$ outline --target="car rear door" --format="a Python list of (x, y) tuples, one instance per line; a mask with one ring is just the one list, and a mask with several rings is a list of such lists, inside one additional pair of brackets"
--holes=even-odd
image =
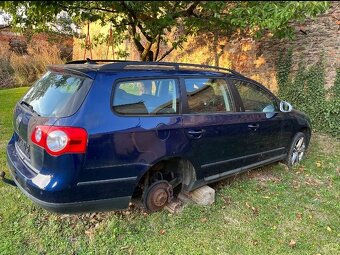
[(262, 86), (254, 82), (235, 78), (229, 80), (235, 88), (240, 99), (242, 122), (241, 128), (244, 130), (248, 129), (251, 133), (247, 142), (248, 151), (252, 152), (244, 158), (244, 162), (245, 166), (254, 165), (268, 161), (278, 160), (284, 156), (285, 149), (282, 143), (282, 133), (283, 118), (282, 114), (279, 110), (278, 100), (267, 90)]

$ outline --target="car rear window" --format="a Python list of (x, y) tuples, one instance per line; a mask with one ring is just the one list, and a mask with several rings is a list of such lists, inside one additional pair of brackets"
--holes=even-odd
[(179, 99), (178, 86), (176, 80), (172, 79), (152, 79), (148, 80), (142, 80), (126, 81), (116, 84), (112, 104), (114, 111), (120, 114), (133, 115), (148, 115), (171, 114), (177, 114), (179, 111)]
[(38, 80), (26, 94), (22, 100), (30, 105), (36, 113), (44, 117), (65, 117), (74, 114), (79, 108), (87, 94), (92, 83), (92, 80), (86, 77), (76, 76), (72, 74), (59, 73), (48, 71), (42, 78)]

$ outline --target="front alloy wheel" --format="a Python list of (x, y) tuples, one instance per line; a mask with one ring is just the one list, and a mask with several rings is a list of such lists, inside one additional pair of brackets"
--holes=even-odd
[(292, 152), (291, 159), (292, 165), (294, 165), (298, 164), (301, 160), (304, 154), (305, 150), (305, 139), (304, 137), (300, 137), (296, 142)]
[(304, 155), (307, 148), (307, 142), (305, 134), (301, 132), (298, 132), (294, 137), (291, 144), (290, 149), (289, 151), (286, 159), (285, 162), (288, 166), (288, 167), (292, 167), (300, 163)]

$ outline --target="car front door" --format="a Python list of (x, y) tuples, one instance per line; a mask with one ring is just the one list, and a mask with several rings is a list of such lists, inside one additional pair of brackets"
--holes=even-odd
[(235, 87), (239, 95), (241, 103), (242, 129), (244, 131), (248, 129), (251, 133), (247, 142), (248, 151), (251, 152), (244, 159), (245, 167), (278, 160), (284, 157), (285, 149), (282, 143), (282, 134), (283, 116), (279, 109), (278, 101), (273, 95), (262, 86), (258, 85), (257, 83), (246, 80), (236, 79), (231, 79), (231, 81)]
[(190, 145), (190, 149), (187, 156), (191, 162), (195, 163), (197, 179), (203, 179), (207, 182), (223, 177), (223, 174), (232, 171), (238, 172), (243, 165), (243, 157), (251, 153), (248, 149), (247, 142), (251, 135), (250, 129), (242, 130), (242, 116), (234, 110), (238, 108), (232, 96), (230, 88), (225, 79), (207, 78), (186, 79), (182, 79), (182, 83), (184, 88), (184, 101), (186, 101), (183, 117), (183, 126)]

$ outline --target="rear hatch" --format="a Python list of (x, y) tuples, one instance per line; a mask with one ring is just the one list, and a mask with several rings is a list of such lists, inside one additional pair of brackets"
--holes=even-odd
[(64, 72), (48, 71), (42, 78), (38, 80), (26, 94), (17, 104), (14, 111), (14, 120), (13, 118), (15, 146), (19, 156), (34, 172), (39, 172), (43, 166), (44, 158), (45, 153), (42, 148), (32, 144), (31, 139), (32, 132), (37, 125), (46, 125), (51, 126), (60, 118), (71, 116), (77, 112), (85, 98), (93, 81), (85, 75)]

